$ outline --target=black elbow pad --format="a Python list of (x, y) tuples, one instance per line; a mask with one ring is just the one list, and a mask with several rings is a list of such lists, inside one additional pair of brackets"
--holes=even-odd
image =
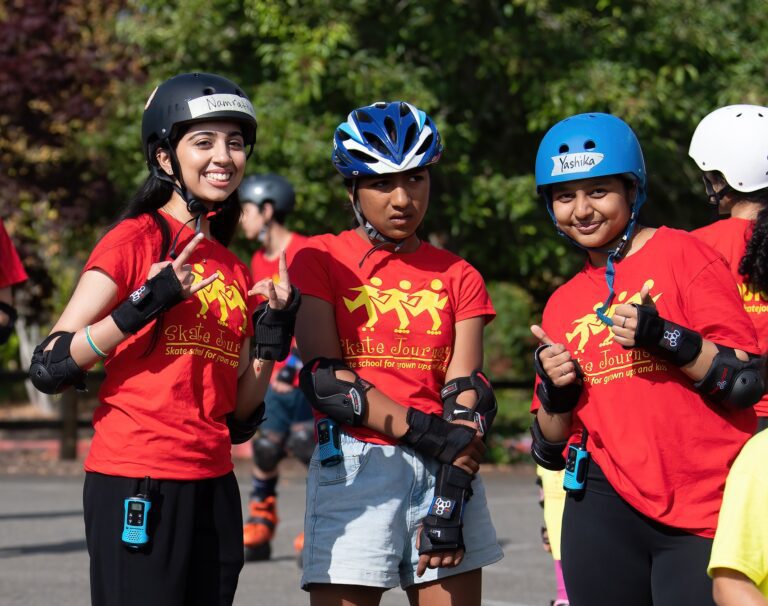
[(749, 361), (742, 361), (737, 358), (733, 349), (716, 344), (718, 351), (705, 377), (693, 385), (700, 393), (715, 403), (731, 405), (736, 408), (743, 409), (754, 406), (762, 397), (765, 392), (765, 382), (764, 377), (765, 363), (762, 357), (750, 355)]
[(228, 427), (232, 444), (239, 444), (247, 442), (252, 438), (260, 424), (264, 421), (265, 405), (262, 403), (248, 419), (240, 420), (236, 419), (234, 413), (229, 413), (226, 417), (226, 423)]
[[(80, 368), (70, 355), (70, 346), (74, 333), (58, 331), (50, 335), (40, 344), (34, 350), (29, 370), (29, 377), (34, 386), (43, 393), (52, 394), (60, 393), (70, 386), (74, 386), (79, 391), (86, 391), (85, 380), (87, 373)], [(50, 351), (43, 351), (53, 339), (57, 339)]]
[(555, 471), (559, 471), (565, 468), (566, 462), (563, 453), (569, 441), (565, 440), (560, 442), (550, 442), (544, 437), (539, 426), (538, 419), (534, 418), (531, 430), (532, 439), (531, 450), (532, 457), (537, 464), (546, 469)]

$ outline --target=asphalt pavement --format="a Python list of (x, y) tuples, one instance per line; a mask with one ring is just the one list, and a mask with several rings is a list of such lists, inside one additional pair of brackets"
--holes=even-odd
[[(88, 562), (82, 515), (82, 475), (78, 474), (57, 477), (4, 475), (0, 469), (0, 606), (80, 606), (89, 603)], [(505, 553), (505, 559), (484, 569), (483, 606), (547, 606), (555, 591), (551, 558), (541, 548), (539, 532), (542, 519), (532, 468), (508, 470), (483, 469), (489, 503), (500, 543)], [(292, 606), (309, 604), (308, 595), (299, 588), (300, 575), (292, 545), (303, 524), (305, 483), (302, 474), (293, 472), (284, 474), (278, 487), (280, 524), (273, 545), (273, 556), (269, 562), (247, 563), (241, 574), (235, 605), (240, 606)], [(386, 606), (407, 605), (407, 598), (400, 589), (385, 592), (381, 605)], [(248, 469), (243, 466), (237, 470), (244, 507), (249, 488)]]

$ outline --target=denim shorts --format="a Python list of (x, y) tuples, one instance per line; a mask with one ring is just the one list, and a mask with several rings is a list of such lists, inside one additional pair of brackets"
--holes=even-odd
[(334, 466), (324, 467), (319, 464), (317, 448), (311, 460), (307, 482), (302, 588), (308, 590), (313, 583), (346, 584), (384, 588), (407, 587), (474, 570), (498, 561), (503, 557), (490, 516), (482, 480), (476, 476), (472, 483), (473, 493), (465, 508), (463, 534), (467, 553), (459, 567), (428, 569), (420, 579), (415, 576), (418, 559), (416, 540), (420, 522), (426, 515), (432, 501), (439, 462), (426, 459), (408, 447), (370, 444), (341, 433), (343, 461)]
[(295, 388), (286, 393), (279, 393), (273, 390), (270, 385), (265, 396), (265, 419), (258, 429), (262, 431), (270, 431), (281, 434), (289, 434), (292, 425), (311, 421), (313, 417), (312, 408), (299, 388)]

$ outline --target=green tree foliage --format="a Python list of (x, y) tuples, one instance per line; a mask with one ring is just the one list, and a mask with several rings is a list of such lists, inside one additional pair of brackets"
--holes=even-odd
[[(14, 189), (24, 182), (30, 201), (49, 200), (44, 209), (67, 208), (66, 199), (93, 218), (97, 209), (111, 216), (146, 174), (139, 142), (139, 123), (144, 102), (156, 84), (175, 73), (195, 70), (220, 72), (248, 89), (260, 118), (257, 145), (249, 170), (281, 172), (295, 183), (299, 204), (291, 226), (310, 234), (349, 226), (344, 187), (329, 162), (333, 129), (352, 108), (377, 100), (408, 99), (431, 113), (447, 145), (444, 158), (434, 172), (432, 203), (424, 228), (424, 236), (465, 256), (489, 279), (515, 285), (496, 289), (497, 307), (516, 313), (504, 332), (520, 336), (520, 348), (504, 366), (504, 372), (523, 372), (516, 357), (529, 355), (530, 343), (521, 338), (549, 292), (581, 263), (581, 257), (555, 231), (535, 192), (532, 173), (537, 143), (548, 127), (568, 114), (605, 110), (625, 118), (636, 130), (645, 149), (651, 184), (645, 220), (689, 229), (709, 220), (695, 165), (687, 156), (688, 141), (698, 120), (717, 106), (738, 102), (765, 103), (768, 30), (763, 25), (765, 0), (723, 0), (705, 5), (691, 0), (289, 0), (130, 0), (118, 6), (118, 2), (47, 2), (32, 0), (11, 6), (32, 6), (45, 27), (22, 44), (14, 32), (25, 27), (18, 19), (5, 24), (0, 41), (11, 54), (33, 50), (44, 55), (46, 41), (54, 49), (33, 76), (15, 75), (35, 83), (56, 82), (50, 91), (27, 93), (24, 113), (10, 111), (11, 101), (2, 98), (3, 159), (9, 152), (26, 167), (57, 166), (72, 178), (49, 183), (38, 173), (8, 173)], [(39, 130), (55, 141), (44, 146), (33, 139)], [(93, 238), (72, 230), (81, 248)], [(107, 118), (99, 128), (88, 127), (96, 115)], [(135, 78), (137, 69), (146, 74), (146, 81)], [(62, 14), (69, 26), (60, 33)], [(22, 61), (37, 66), (29, 55)]]

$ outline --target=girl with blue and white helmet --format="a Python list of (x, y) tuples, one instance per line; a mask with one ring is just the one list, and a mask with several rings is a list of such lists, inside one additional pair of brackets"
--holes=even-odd
[(312, 237), (291, 263), (291, 276), (304, 294), (295, 334), (304, 362), (300, 384), (316, 413), (320, 446), (311, 460), (308, 480), (302, 587), (311, 593), (311, 604), (378, 604), (384, 591), (400, 584), (413, 604), (481, 604), (481, 568), (502, 557), (487, 507), (483, 485), (476, 473), (484, 450), (481, 434), (496, 414), (493, 392), (482, 371), (483, 328), (495, 314), (481, 275), (463, 259), (421, 240), (417, 233), (429, 206), (430, 166), (439, 160), (443, 149), (439, 131), (428, 115), (409, 103), (397, 101), (356, 108), (335, 131), (332, 162), (344, 179), (358, 225), (352, 230)]
[(568, 595), (573, 606), (714, 604), (706, 568), (728, 466), (756, 426), (752, 407), (764, 389), (756, 366), (744, 352), (757, 352), (756, 333), (742, 306), (729, 271), (721, 257), (689, 234), (664, 227), (653, 229), (637, 223), (637, 214), (646, 197), (647, 179), (642, 151), (632, 128), (614, 115), (593, 113), (573, 116), (555, 124), (543, 138), (536, 157), (536, 184), (559, 233), (587, 253), (583, 269), (553, 293), (546, 305), (541, 325), (531, 329), (542, 344), (537, 350), (532, 453), (537, 462), (548, 469), (565, 469), (565, 486), (569, 493), (563, 518), (562, 561)]

